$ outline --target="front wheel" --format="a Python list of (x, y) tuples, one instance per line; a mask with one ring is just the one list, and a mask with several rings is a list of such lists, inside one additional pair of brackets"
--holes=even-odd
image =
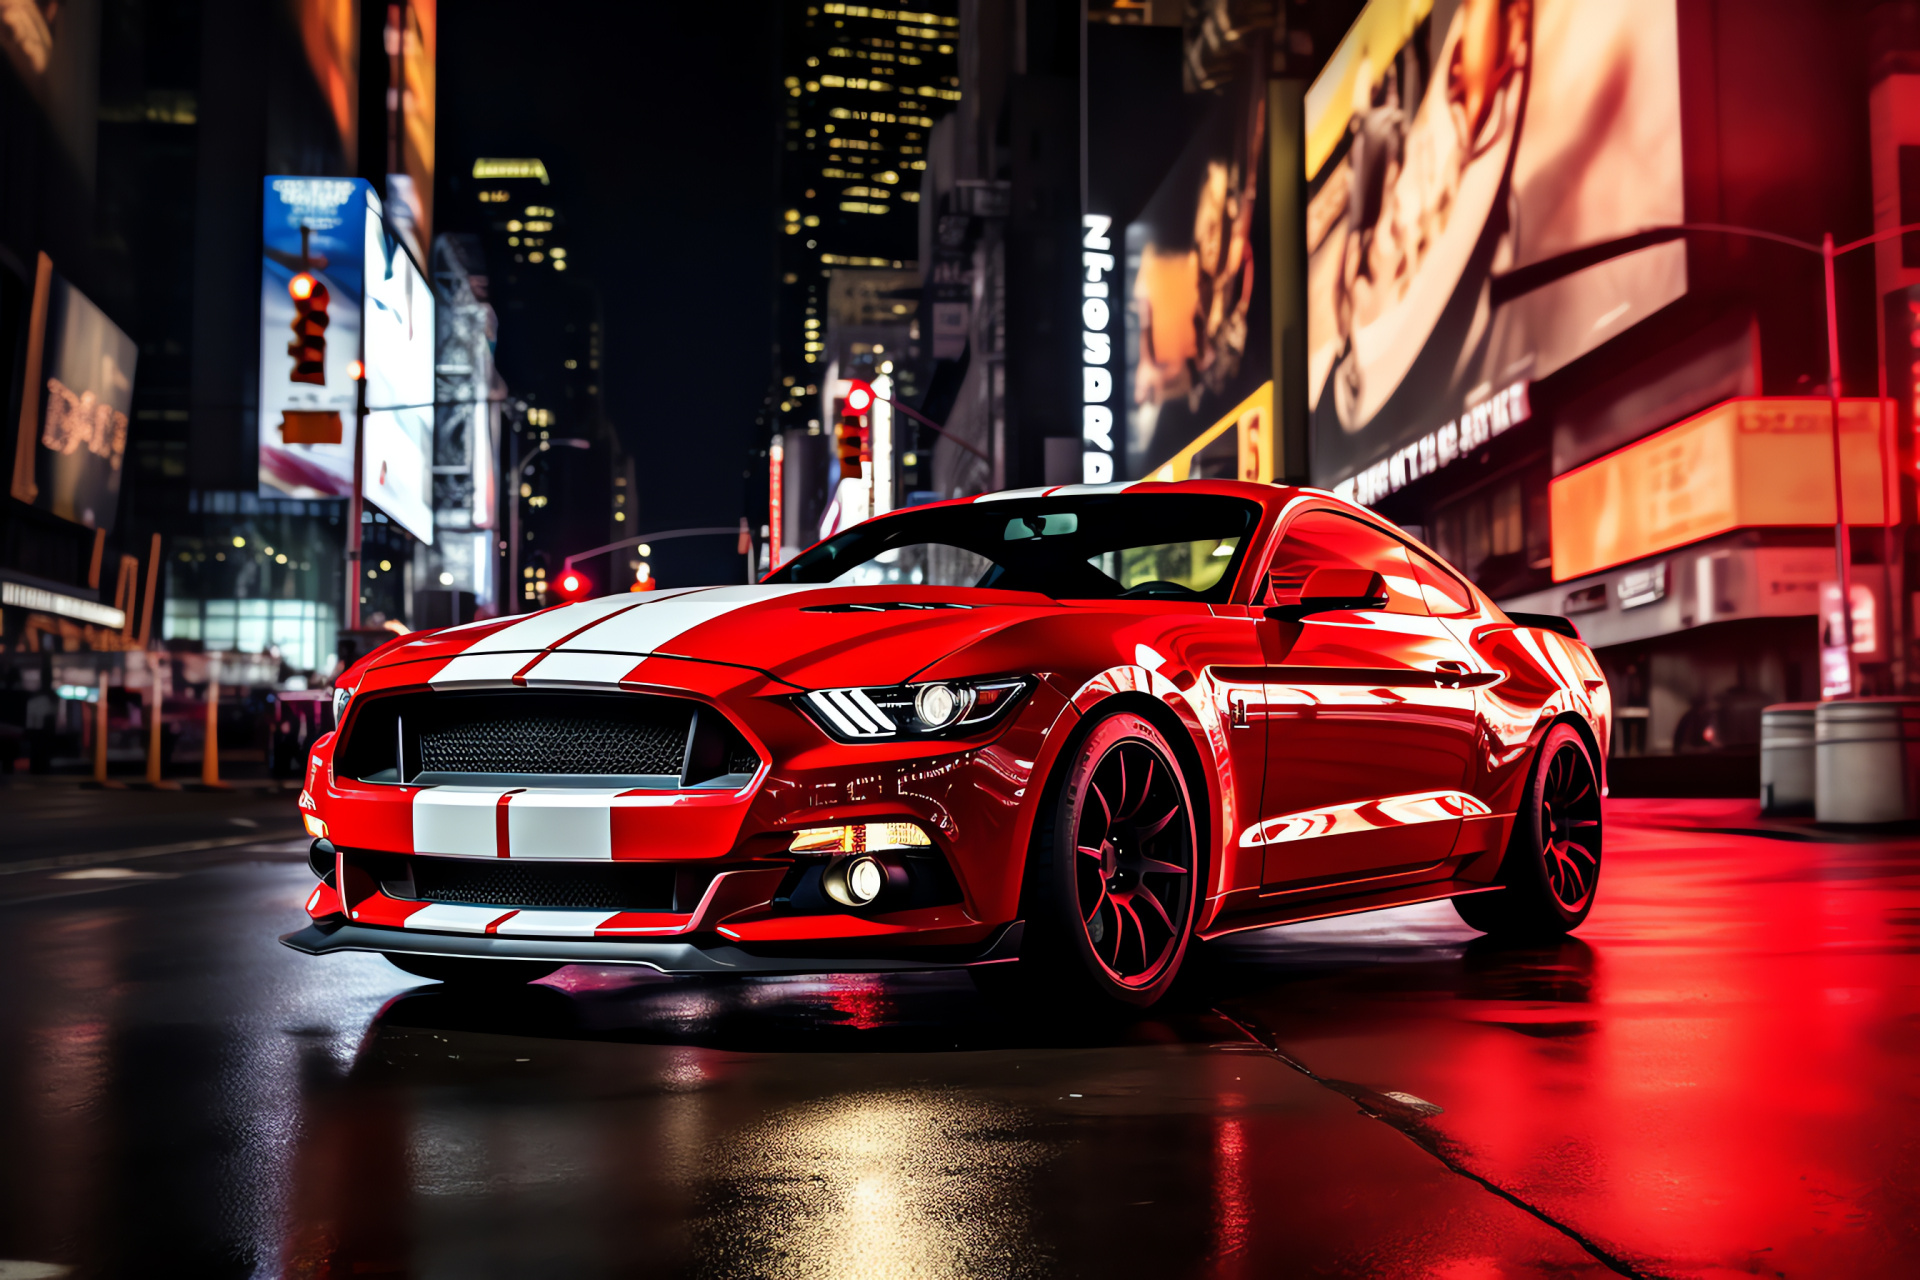
[(524, 985), (548, 976), (562, 967), (558, 963), (437, 956), (403, 953), (382, 953), (391, 964), (413, 976), (464, 988), (506, 987)]
[(1594, 904), (1602, 856), (1602, 809), (1597, 775), (1584, 740), (1572, 727), (1562, 722), (1550, 728), (1538, 751), (1498, 876), (1501, 891), (1454, 899), (1455, 910), (1468, 926), (1497, 937), (1546, 937), (1568, 933), (1584, 921)]
[(1102, 1005), (1150, 1006), (1173, 985), (1189, 946), (1196, 913), (1202, 867), (1191, 797), (1170, 745), (1151, 721), (1130, 712), (1117, 712), (1098, 722), (1076, 748), (1035, 840), (1027, 891), (1028, 936), (1017, 971), (992, 974), (991, 987), (1004, 990), (1017, 984), (1029, 995), (1045, 992)]

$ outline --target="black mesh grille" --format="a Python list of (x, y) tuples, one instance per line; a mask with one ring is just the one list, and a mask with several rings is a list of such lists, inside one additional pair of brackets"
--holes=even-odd
[(411, 894), (404, 884), (386, 883), (387, 892), (421, 901), (527, 908), (568, 908), (646, 911), (672, 911), (675, 873), (673, 867), (654, 865), (583, 865), (579, 863), (536, 865), (508, 860), (495, 861), (418, 857), (411, 859), (412, 883)]
[(447, 783), (473, 778), (490, 779), (498, 785), (591, 785), (594, 778), (621, 779), (621, 786), (701, 786), (727, 775), (753, 775), (762, 761), (724, 715), (689, 698), (645, 694), (526, 690), (411, 693), (372, 697), (351, 712), (335, 765), (345, 776), (369, 781)]
[(690, 711), (677, 707), (649, 707), (641, 714), (600, 711), (534, 711), (516, 708), (509, 697), (492, 700), (481, 713), (450, 723), (429, 723), (419, 734), (420, 768), (430, 772), (555, 774), (679, 775), (685, 751)]

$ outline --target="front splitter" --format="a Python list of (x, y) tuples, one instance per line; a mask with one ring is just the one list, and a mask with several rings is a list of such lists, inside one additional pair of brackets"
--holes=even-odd
[(984, 945), (967, 948), (919, 948), (914, 956), (836, 956), (825, 954), (776, 954), (750, 951), (731, 945), (700, 946), (686, 941), (650, 941), (514, 938), (486, 935), (435, 934), (322, 920), (281, 938), (283, 945), (312, 956), (352, 951), (484, 959), (544, 961), (565, 964), (626, 965), (648, 967), (664, 974), (800, 974), (904, 972), (959, 969), (1012, 962), (1018, 958), (1024, 922), (1016, 920), (1000, 927)]

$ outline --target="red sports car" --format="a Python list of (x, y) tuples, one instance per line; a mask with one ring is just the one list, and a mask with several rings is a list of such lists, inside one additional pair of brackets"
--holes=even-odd
[(1601, 865), (1601, 772), (1610, 698), (1595, 658), (1563, 618), (1506, 614), (1429, 550), (1370, 513), (1315, 490), (1198, 480), (1032, 489), (918, 507), (872, 519), (810, 549), (757, 585), (633, 593), (404, 637), (352, 667), (336, 687), (337, 731), (316, 744), (300, 800), (313, 840), (312, 924), (284, 939), (298, 951), (377, 951), (411, 974), (451, 981), (528, 981), (567, 963), (640, 964), (672, 975), (972, 968), (992, 985), (1065, 988), (1092, 1000), (1147, 1005), (1165, 993), (1195, 942), (1261, 926), (1441, 899), (1484, 932), (1553, 933), (1575, 928), (1591, 910)]

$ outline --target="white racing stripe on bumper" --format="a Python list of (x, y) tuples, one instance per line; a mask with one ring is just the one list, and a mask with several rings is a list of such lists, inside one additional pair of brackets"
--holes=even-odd
[(435, 787), (418, 790), (411, 805), (414, 853), (490, 857), (498, 856), (498, 802), (507, 791), (499, 788)]
[(492, 906), (483, 907), (433, 903), (409, 915), (404, 922), (404, 927), (410, 929), (477, 934), (485, 933), (487, 925), (510, 912), (511, 908)]
[(503, 922), (495, 931), (500, 936), (567, 937), (592, 937), (599, 926), (614, 918), (616, 914), (597, 910), (520, 910)]
[(623, 793), (618, 790), (554, 790), (528, 790), (512, 795), (507, 811), (509, 857), (517, 859), (612, 860), (611, 813), (613, 798)]

